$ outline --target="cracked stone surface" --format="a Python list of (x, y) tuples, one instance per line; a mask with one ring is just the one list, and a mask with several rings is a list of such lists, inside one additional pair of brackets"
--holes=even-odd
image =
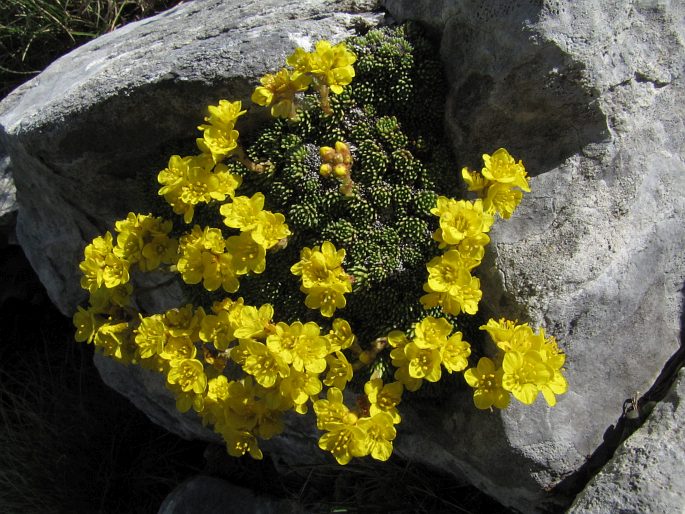
[[(397, 19), (416, 19), (428, 25), (440, 41), (442, 58), (451, 89), (444, 119), (461, 166), (480, 167), (480, 154), (504, 146), (528, 165), (533, 190), (510, 221), (496, 224), (490, 256), (481, 273), (486, 312), (543, 325), (565, 349), (570, 390), (553, 410), (539, 402), (532, 407), (515, 406), (503, 412), (479, 412), (472, 407), (470, 393), (463, 387), (438, 404), (414, 402), (404, 408), (396, 448), (400, 454), (469, 480), (505, 504), (526, 512), (557, 511), (571, 502), (578, 471), (622, 414), (623, 401), (650, 387), (680, 343), (681, 290), (685, 279), (685, 91), (682, 74), (685, 67), (685, 6), (680, 2), (649, 0), (492, 0), (386, 0), (385, 5)], [(353, 12), (360, 2), (308, 1), (301, 2), (196, 0), (98, 39), (64, 57), (0, 104), (0, 143), (10, 157), (17, 188), (19, 241), (56, 305), (68, 315), (82, 299), (77, 266), (84, 244), (131, 210), (147, 212), (151, 178), (164, 164), (158, 156), (180, 152), (194, 138), (198, 113), (221, 97), (247, 99), (259, 76), (278, 67), (294, 45), (323, 38), (338, 40), (350, 35), (356, 19), (376, 20), (375, 16)], [(189, 437), (212, 438), (193, 417), (177, 416), (161, 381), (112, 363), (102, 376), (168, 429)], [(283, 451), (299, 462), (321, 458), (310, 431), (293, 426), (264, 451)], [(161, 287), (167, 302), (181, 296), (160, 278), (152, 276), (141, 302), (159, 306)]]
[(675, 382), (666, 397), (658, 403), (643, 426), (620, 445), (613, 457), (576, 498), (567, 514), (580, 514), (602, 512), (628, 513), (637, 512), (683, 512), (685, 504), (685, 416), (685, 369), (681, 369)]

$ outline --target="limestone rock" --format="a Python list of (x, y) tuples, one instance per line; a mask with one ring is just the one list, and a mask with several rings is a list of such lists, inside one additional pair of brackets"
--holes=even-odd
[(658, 403), (643, 426), (621, 445), (611, 460), (578, 496), (568, 512), (572, 514), (603, 512), (683, 512), (685, 504), (685, 424), (685, 369), (681, 369), (675, 384), (662, 402)]
[[(200, 0), (180, 5), (160, 15), (131, 24), (88, 43), (56, 61), (40, 75), (11, 94), (0, 104), (0, 144), (11, 160), (21, 207), (17, 223), (17, 237), (52, 300), (64, 314), (71, 315), (84, 296), (80, 289), (78, 265), (85, 244), (131, 211), (148, 212), (150, 199), (156, 196), (154, 185), (157, 172), (165, 167), (168, 156), (182, 151), (194, 141), (206, 107), (222, 98), (240, 99), (248, 106), (250, 94), (261, 76), (280, 67), (295, 46), (307, 46), (320, 39), (339, 40), (352, 34), (355, 23), (377, 20), (375, 15), (359, 12), (369, 2), (308, 0), (294, 4), (283, 0), (247, 1)], [(248, 134), (252, 127), (242, 123), (240, 131)]]
[[(603, 434), (621, 417), (624, 400), (647, 390), (679, 346), (681, 291), (685, 277), (685, 171), (684, 4), (675, 2), (599, 0), (516, 1), (386, 0), (384, 4), (397, 20), (414, 19), (429, 25), (441, 40), (441, 54), (451, 89), (445, 118), (460, 164), (481, 168), (480, 154), (503, 146), (528, 165), (532, 190), (510, 222), (496, 222), (491, 247), (492, 263), (482, 273), (485, 307), (492, 315), (530, 320), (557, 337), (568, 356), (566, 366), (570, 389), (555, 408), (514, 406), (501, 413), (475, 412), (465, 394), (457, 394), (434, 423), (408, 447), (415, 456), (461, 472), (505, 504), (526, 511), (555, 509), (569, 500), (563, 495), (573, 491), (574, 474), (602, 442)], [(426, 407), (421, 416), (432, 419), (437, 410)]]
[(0, 150), (0, 249), (9, 243), (15, 243), (14, 231), (18, 209), (16, 199), (16, 188), (12, 176), (10, 166), (10, 158)]
[(233, 485), (223, 480), (206, 476), (196, 476), (181, 484), (168, 495), (159, 509), (158, 514), (196, 514), (228, 512), (262, 514), (292, 514), (304, 512), (296, 503), (285, 500), (277, 500), (256, 495), (250, 490)]

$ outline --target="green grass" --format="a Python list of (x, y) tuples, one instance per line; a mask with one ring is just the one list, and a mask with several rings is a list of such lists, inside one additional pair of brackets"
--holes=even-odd
[(11, 90), (37, 74), (55, 59), (77, 46), (114, 29), (126, 23), (146, 17), (177, 4), (181, 0), (0, 0), (0, 99), (7, 95)]

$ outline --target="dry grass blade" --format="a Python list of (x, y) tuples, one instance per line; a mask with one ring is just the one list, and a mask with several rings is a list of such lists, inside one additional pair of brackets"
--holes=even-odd
[(0, 0), (0, 99), (29, 76), (48, 65), (53, 60), (78, 45), (127, 23), (163, 10), (181, 2), (178, 0)]

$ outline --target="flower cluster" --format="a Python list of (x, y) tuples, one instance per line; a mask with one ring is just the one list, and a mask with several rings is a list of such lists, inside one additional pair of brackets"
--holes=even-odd
[(410, 341), (403, 331), (393, 331), (388, 334), (387, 341), (393, 349), (390, 354), (393, 366), (397, 368), (395, 372), (395, 379), (402, 383), (407, 390), (415, 391), (420, 388), (424, 379), (430, 382), (437, 382), (441, 377), (443, 368), (449, 373), (463, 371), (468, 365), (468, 358), (471, 353), (470, 344), (462, 339), (462, 333), (458, 331), (453, 333), (454, 326), (445, 319), (428, 316), (414, 326), (414, 336)]
[(465, 372), (465, 378), (468, 384), (475, 389), (474, 402), (477, 408), (486, 409), (491, 407), (504, 408), (509, 404), (509, 394), (526, 405), (532, 404), (540, 391), (549, 405), (553, 407), (556, 403), (556, 395), (567, 392), (567, 383), (562, 373), (565, 356), (559, 349), (554, 337), (546, 337), (542, 327), (536, 335), (527, 323), (519, 324), (503, 319), (497, 321), (490, 319), (487, 324), (479, 327), (489, 333), (499, 350), (504, 353), (500, 357), (501, 367), (496, 369), (495, 363), (487, 357), (481, 358), (476, 368), (471, 368)]
[[(263, 209), (265, 197), (262, 193), (257, 192), (251, 197), (240, 196), (233, 198), (232, 202), (220, 206), (220, 212), (224, 218), (224, 224), (229, 227), (241, 230), (240, 238), (229, 238), (227, 243), (229, 247), (235, 250), (234, 254), (244, 255), (244, 259), (248, 259), (250, 252), (256, 251), (260, 253), (273, 248), (280, 244), (284, 244), (284, 241), (291, 233), (285, 221), (285, 217), (279, 213), (274, 213)], [(254, 244), (258, 245), (262, 250), (255, 249)], [(249, 252), (245, 252), (245, 246), (249, 247)]]
[(305, 303), (308, 308), (320, 310), (321, 314), (326, 317), (332, 317), (336, 309), (344, 308), (347, 304), (344, 294), (352, 291), (352, 286), (350, 278), (342, 267), (342, 263), (345, 257), (345, 249), (337, 250), (331, 242), (325, 241), (322, 245), (311, 248), (306, 247), (301, 250), (300, 261), (291, 267), (291, 271), (294, 275), (301, 276), (302, 283), (301, 291), (307, 294)]
[(271, 116), (295, 119), (297, 115), (295, 96), (298, 92), (306, 91), (312, 82), (319, 91), (322, 109), (330, 115), (330, 105), (328, 95), (329, 90), (336, 94), (341, 94), (344, 86), (349, 85), (355, 75), (353, 64), (356, 60), (356, 56), (342, 43), (334, 45), (327, 41), (318, 41), (313, 52), (307, 52), (302, 48), (297, 48), (293, 54), (286, 59), (286, 63), (294, 69), (283, 68), (275, 74), (268, 74), (260, 79), (262, 85), (257, 87), (253, 93), (251, 98), (254, 103), (266, 107), (271, 106)]
[(349, 146), (341, 141), (335, 142), (335, 147), (324, 146), (320, 148), (320, 155), (322, 162), (319, 170), (321, 175), (327, 177), (332, 175), (341, 182), (340, 192), (347, 196), (351, 196), (354, 185), (350, 175), (352, 164), (352, 157)]
[(275, 74), (268, 74), (260, 79), (262, 85), (256, 88), (251, 97), (251, 100), (258, 105), (267, 107), (271, 105), (271, 116), (278, 117), (294, 119), (297, 115), (295, 100), (295, 95), (299, 92), (305, 91), (310, 85), (312, 80), (312, 76), (296, 71), (292, 71), (284, 68)]
[(354, 457), (361, 457), (369, 455), (376, 460), (385, 461), (390, 457), (393, 449), (392, 442), (396, 436), (394, 425), (400, 421), (395, 407), (401, 401), (402, 385), (396, 382), (384, 385), (381, 379), (376, 378), (364, 385), (367, 393), (368, 406), (355, 412), (349, 409), (344, 403), (343, 392), (335, 386), (328, 389), (326, 399), (320, 399), (314, 402), (314, 408), (317, 418), (317, 428), (326, 432), (319, 438), (319, 447), (332, 453), (338, 463), (345, 465)]
[(526, 171), (521, 160), (517, 162), (503, 147), (494, 152), (491, 156), (487, 154), (483, 155), (484, 166), (480, 173), (476, 171), (470, 171), (465, 166), (462, 170), (462, 176), (468, 186), (468, 190), (475, 192), (483, 199), (484, 210), (492, 214), (496, 213), (508, 220), (521, 201), (523, 192), (530, 192)]
[[(366, 38), (382, 52), (376, 60), (367, 49), (320, 41), (311, 53), (299, 48), (285, 61), (289, 67), (263, 77), (252, 95), (252, 102), (269, 107), (276, 120), (245, 151), (238, 143), (237, 119), (246, 113), (240, 101), (223, 100), (209, 108), (196, 141), (200, 154), (184, 157), (173, 155), (158, 176), (159, 193), (183, 220), (186, 229), (173, 231), (172, 223), (156, 216), (131, 213), (85, 247), (80, 285), (89, 292), (89, 306), (74, 313), (75, 340), (93, 344), (107, 356), (162, 373), (181, 413), (192, 409), (225, 440), (229, 455), (262, 458), (258, 439), (270, 439), (284, 430), (284, 413), (306, 414), (312, 407), (321, 433), (318, 444), (341, 464), (365, 455), (384, 462), (392, 454), (403, 393), (440, 380), (444, 373), (464, 372), (478, 409), (505, 408), (512, 397), (527, 405), (534, 402), (540, 391), (550, 406), (568, 389), (563, 368), (565, 358), (554, 338), (504, 319), (484, 324), (500, 352), (495, 358), (484, 357), (470, 368), (471, 344), (463, 340), (457, 316), (476, 314), (482, 293), (474, 271), (482, 261), (495, 214), (508, 219), (529, 187), (524, 168), (503, 149), (485, 157), (482, 172), (461, 171), (467, 185), (481, 197), (473, 201), (437, 196), (450, 171), (418, 155), (431, 154), (431, 141), (402, 132), (403, 117), (386, 111), (391, 107), (375, 91), (404, 95), (413, 90), (410, 74), (413, 58), (406, 45), (388, 44), (377, 34)], [(161, 312), (141, 312), (132, 295), (136, 273), (158, 270), (176, 273), (177, 281), (204, 286), (192, 293), (193, 303)], [(398, 60), (397, 83), (372, 88), (366, 74), (384, 69)], [(304, 101), (305, 110), (297, 112), (296, 97), (313, 85), (321, 102)], [(355, 76), (356, 55), (360, 56), (358, 83), (330, 102), (329, 93), (340, 94)], [(435, 255), (435, 242), (443, 252), (426, 263), (428, 277), (419, 272), (424, 265), (423, 255)], [(346, 307), (346, 320), (334, 317), (337, 310)], [(355, 153), (355, 183), (351, 179), (353, 148)], [(432, 311), (421, 314), (420, 305)]]
[(115, 226), (117, 234), (116, 243), (110, 231), (96, 238), (84, 250), (85, 259), (79, 266), (82, 273), (81, 287), (94, 294), (102, 287), (110, 289), (128, 283), (130, 267), (135, 264), (143, 271), (152, 271), (162, 264), (171, 264), (175, 262), (177, 241), (168, 236), (172, 228), (171, 222), (153, 216), (130, 213), (126, 219), (117, 222)]
[(474, 315), (478, 309), (478, 303), (482, 296), (479, 279), (472, 276), (471, 271), (479, 265), (484, 255), (484, 248), (490, 240), (487, 234), (494, 221), (493, 216), (484, 211), (482, 201), (456, 200), (438, 196), (437, 205), (430, 212), (439, 217), (439, 227), (434, 234), (434, 239), (438, 241), (441, 248), (447, 249), (443, 254), (432, 259), (427, 265), (429, 276), (424, 288), (427, 294), (420, 298), (422, 303), (427, 308), (440, 306), (446, 314), (456, 315), (462, 312)]
[(217, 106), (208, 106), (209, 116), (205, 117), (205, 124), (202, 124), (197, 128), (203, 132), (203, 137), (196, 140), (199, 149), (205, 154), (211, 155), (214, 162), (219, 162), (233, 153), (238, 147), (237, 139), (239, 135), (238, 131), (234, 129), (237, 119), (247, 111), (242, 110), (241, 101), (235, 101), (221, 100)]
[(211, 154), (204, 153), (196, 156), (183, 157), (176, 155), (170, 157), (167, 168), (158, 173), (158, 181), (162, 186), (158, 191), (171, 206), (176, 214), (182, 215), (185, 223), (189, 223), (193, 220), (195, 206), (199, 203), (208, 203), (212, 201), (223, 201), (228, 197), (232, 197), (242, 181), (241, 177), (228, 171), (227, 165), (220, 163), (216, 164)]

